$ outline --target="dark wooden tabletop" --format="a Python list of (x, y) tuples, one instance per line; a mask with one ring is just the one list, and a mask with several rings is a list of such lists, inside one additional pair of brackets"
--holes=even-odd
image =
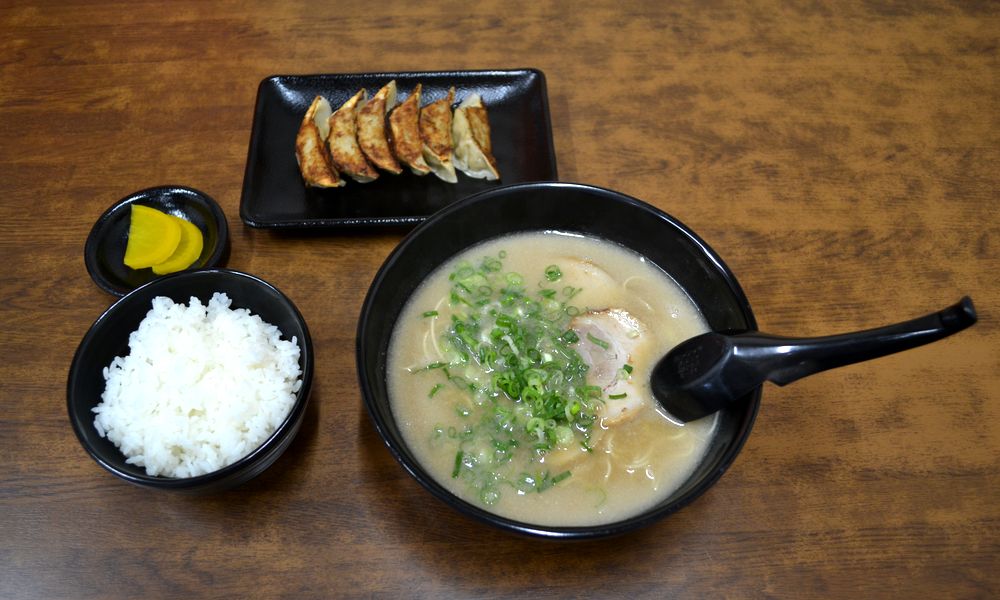
[[(986, 598), (1000, 596), (1000, 285), (1000, 49), (1000, 6), (993, 2), (597, 2), (266, 2), (6, 0), (0, 8), (0, 257), (0, 598), (331, 597), (565, 597), (569, 596)], [(931, 346), (818, 375), (784, 388), (768, 386), (753, 434), (731, 469), (698, 501), (653, 526), (619, 538), (568, 544), (515, 537), (459, 515), (424, 491), (391, 457), (362, 407), (353, 358), (356, 320), (372, 276), (403, 234), (398, 231), (283, 235), (244, 226), (238, 211), (257, 86), (267, 75), (536, 67), (546, 75), (560, 179), (611, 187), (657, 205), (695, 230), (724, 257), (746, 290), (763, 330), (792, 336), (837, 333), (905, 320), (972, 296), (981, 314), (977, 326)], [(221, 202), (233, 234), (229, 267), (259, 275), (289, 294), (307, 318), (316, 349), (315, 386), (304, 427), (290, 448), (265, 474), (234, 490), (207, 497), (187, 497), (132, 488), (101, 469), (80, 447), (66, 417), (65, 384), (72, 355), (88, 327), (115, 299), (92, 284), (83, 265), (83, 244), (94, 221), (113, 202), (137, 189), (176, 183), (201, 189)]]

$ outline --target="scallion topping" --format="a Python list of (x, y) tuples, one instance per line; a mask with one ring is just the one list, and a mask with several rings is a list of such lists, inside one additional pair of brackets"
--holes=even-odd
[[(451, 307), (443, 313), (448, 322), (437, 341), (444, 357), (419, 371), (441, 373), (427, 396), (443, 395), (455, 402), (457, 393), (467, 398), (456, 402), (456, 413), (464, 418), (460, 430), (449, 426), (444, 440), (438, 427), (437, 439), (456, 451), (452, 478), (460, 479), (487, 505), (496, 502), (507, 485), (520, 491), (542, 492), (570, 476), (571, 472), (527, 474), (516, 472), (558, 448), (589, 448), (590, 431), (597, 419), (597, 410), (604, 401), (600, 387), (586, 384), (588, 367), (574, 347), (581, 337), (569, 325), (580, 309), (567, 303), (580, 289), (567, 286), (561, 289), (545, 287), (564, 276), (557, 265), (546, 266), (544, 277), (527, 285), (522, 274), (505, 270), (502, 260), (508, 255), (503, 251), (475, 262), (461, 261), (449, 275)], [(607, 349), (608, 343), (588, 334), (589, 341)], [(423, 316), (442, 316), (432, 309)]]
[(591, 333), (587, 333), (587, 339), (592, 343), (600, 347), (605, 350), (609, 350), (609, 343), (602, 339), (595, 337)]
[(571, 476), (571, 472), (567, 470), (551, 478), (551, 481), (553, 485), (558, 483), (570, 477)]

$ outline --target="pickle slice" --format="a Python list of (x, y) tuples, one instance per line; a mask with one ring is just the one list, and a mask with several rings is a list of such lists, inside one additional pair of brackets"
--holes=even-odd
[(172, 215), (168, 215), (171, 219), (175, 219), (180, 226), (181, 234), (179, 242), (175, 250), (168, 259), (160, 263), (152, 265), (153, 272), (161, 275), (183, 270), (191, 266), (201, 254), (203, 247), (203, 238), (201, 230), (191, 222)]
[(180, 241), (181, 235), (181, 227), (171, 216), (152, 208), (132, 203), (128, 239), (124, 257), (124, 263), (134, 269), (150, 267), (166, 260), (174, 253)]

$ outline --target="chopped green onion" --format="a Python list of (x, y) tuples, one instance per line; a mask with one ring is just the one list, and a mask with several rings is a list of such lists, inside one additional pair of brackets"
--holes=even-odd
[(544, 420), (537, 417), (535, 417), (530, 419), (525, 429), (530, 432), (539, 430), (540, 429), (544, 429)]
[(633, 371), (633, 366), (627, 363), (623, 365), (622, 370), (624, 370), (627, 374), (631, 374)]
[(594, 336), (590, 333), (588, 333), (587, 338), (590, 342), (600, 347), (605, 350), (609, 350), (609, 343), (601, 339)]
[(502, 269), (502, 265), (501, 261), (495, 258), (491, 257), (486, 257), (483, 262), (483, 268), (485, 271), (492, 272), (500, 271)]
[(482, 489), (479, 497), (483, 504), (490, 506), (494, 505), (501, 497), (500, 491), (491, 486), (487, 486)]
[(571, 476), (571, 472), (567, 470), (551, 479), (553, 485), (558, 483), (570, 477)]
[(608, 398), (614, 400), (622, 399), (626, 397), (627, 397), (627, 393), (622, 392), (624, 393), (608, 395)]
[(428, 311), (425, 316), (443, 317), (448, 324), (437, 339), (445, 357), (424, 367), (423, 371), (440, 370), (441, 376), (427, 394), (432, 398), (451, 383), (464, 398), (455, 402), (454, 414), (463, 419), (454, 426), (437, 426), (440, 442), (456, 452), (453, 475), (469, 487), (470, 495), (486, 503), (497, 502), (506, 484), (522, 493), (543, 491), (569, 476), (569, 471), (552, 476), (549, 472), (519, 473), (515, 465), (531, 465), (556, 448), (575, 447), (589, 448), (591, 429), (597, 425), (597, 411), (606, 398), (600, 387), (586, 384), (588, 367), (574, 346), (582, 336), (570, 328), (571, 319), (581, 312), (566, 299), (579, 292), (579, 288), (549, 286), (564, 275), (554, 264), (528, 282), (520, 273), (504, 270), (505, 251), (473, 262), (461, 262), (450, 274), (450, 305), (443, 311)]
[(555, 430), (556, 441), (559, 446), (567, 446), (573, 441), (574, 437), (572, 429), (566, 426), (557, 426)]
[(551, 476), (549, 472), (544, 473), (540, 478), (533, 478), (529, 476), (524, 478), (524, 483), (533, 483), (535, 487), (535, 491), (539, 493), (543, 492), (571, 475), (571, 471), (565, 471), (555, 476)]
[(431, 310), (423, 313), (422, 317), (431, 317), (438, 316), (439, 312), (435, 310)]

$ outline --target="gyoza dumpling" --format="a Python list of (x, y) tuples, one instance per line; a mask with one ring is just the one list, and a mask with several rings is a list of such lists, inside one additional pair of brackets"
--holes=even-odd
[(307, 185), (315, 187), (339, 187), (345, 185), (331, 161), (325, 142), (329, 134), (329, 126), (328, 121), (332, 111), (329, 103), (323, 96), (316, 96), (305, 114), (296, 137), (295, 153), (302, 177)]
[(416, 175), (426, 175), (432, 171), (424, 160), (422, 152), (423, 143), (421, 138), (419, 126), (421, 84), (418, 83), (409, 97), (392, 111), (389, 117), (390, 128), (392, 137), (391, 144), (394, 155), (401, 163), (406, 164)]
[(379, 90), (372, 99), (359, 108), (357, 114), (357, 141), (366, 158), (374, 165), (381, 169), (397, 175), (403, 171), (391, 152), (387, 138), (385, 128), (386, 114), (396, 103), (396, 84), (394, 80), (388, 83)]
[(366, 98), (366, 90), (362, 89), (348, 100), (329, 117), (329, 136), (326, 140), (332, 162), (339, 171), (362, 183), (370, 182), (378, 177), (378, 172), (367, 161), (357, 141), (357, 126), (356, 121), (358, 104), (363, 103)]
[(497, 180), (500, 176), (491, 149), (490, 128), (486, 109), (479, 95), (473, 94), (463, 100), (453, 113), (452, 133), (454, 145), (454, 161), (455, 167), (470, 177)]
[(445, 97), (423, 107), (420, 112), (419, 127), (422, 140), (422, 154), (426, 163), (436, 176), (449, 183), (457, 183), (457, 178), (454, 165), (452, 161), (453, 148), (452, 135), (452, 105), (454, 101), (455, 91), (453, 86)]

